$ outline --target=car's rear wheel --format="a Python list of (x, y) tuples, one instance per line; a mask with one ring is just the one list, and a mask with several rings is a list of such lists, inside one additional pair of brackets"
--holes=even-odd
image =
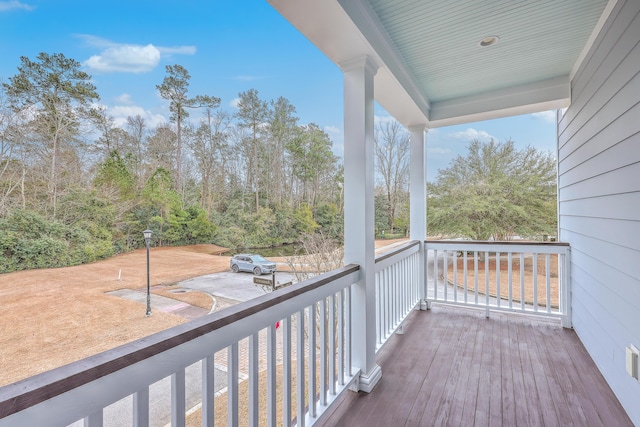
[(255, 267), (253, 270), (254, 275), (261, 275), (262, 273), (261, 269), (259, 267)]
[(239, 272), (239, 268), (237, 264), (233, 264), (231, 268), (233, 272), (237, 273)]

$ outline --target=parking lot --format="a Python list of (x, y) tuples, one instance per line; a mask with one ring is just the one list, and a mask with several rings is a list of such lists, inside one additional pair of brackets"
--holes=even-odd
[[(177, 284), (179, 288), (204, 292), (216, 297), (220, 297), (238, 301), (246, 301), (264, 294), (265, 290), (261, 286), (254, 284), (253, 277), (260, 277), (266, 279), (270, 279), (272, 275), (255, 276), (250, 273), (236, 273), (229, 271), (201, 276), (183, 281)], [(285, 283), (294, 280), (293, 274), (283, 272), (276, 272), (276, 283)]]

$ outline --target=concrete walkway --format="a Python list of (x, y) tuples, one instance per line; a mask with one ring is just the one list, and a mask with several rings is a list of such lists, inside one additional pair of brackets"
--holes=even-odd
[[(189, 320), (204, 316), (210, 312), (203, 308), (190, 305), (190, 304), (162, 296), (151, 293), (151, 305), (152, 313), (155, 311), (161, 311), (167, 313), (171, 313)], [(108, 292), (108, 294), (131, 300), (146, 305), (146, 300), (147, 296), (146, 291), (127, 289), (121, 289), (112, 292)]]

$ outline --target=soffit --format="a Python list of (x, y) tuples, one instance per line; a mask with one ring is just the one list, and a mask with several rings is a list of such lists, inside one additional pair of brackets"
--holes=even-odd
[[(566, 106), (570, 98), (570, 75), (615, 0), (337, 0), (300, 1), (296, 0), (269, 0), (284, 16), (337, 64), (366, 54), (379, 65), (375, 91), (377, 101), (406, 126), (422, 122), (432, 127)], [(499, 36), (498, 43), (487, 47), (479, 47), (479, 42), (487, 36)]]

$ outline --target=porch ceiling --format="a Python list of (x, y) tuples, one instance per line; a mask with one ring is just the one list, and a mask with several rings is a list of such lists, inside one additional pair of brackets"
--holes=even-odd
[[(568, 105), (570, 98), (570, 80), (607, 15), (617, 0), (484, 0), (316, 0), (303, 2), (296, 0), (267, 0), (337, 65), (367, 55), (380, 66), (375, 81), (375, 99), (405, 126), (423, 124), (434, 127), (563, 107)], [(489, 36), (499, 36), (498, 43), (481, 48), (479, 42)]]

